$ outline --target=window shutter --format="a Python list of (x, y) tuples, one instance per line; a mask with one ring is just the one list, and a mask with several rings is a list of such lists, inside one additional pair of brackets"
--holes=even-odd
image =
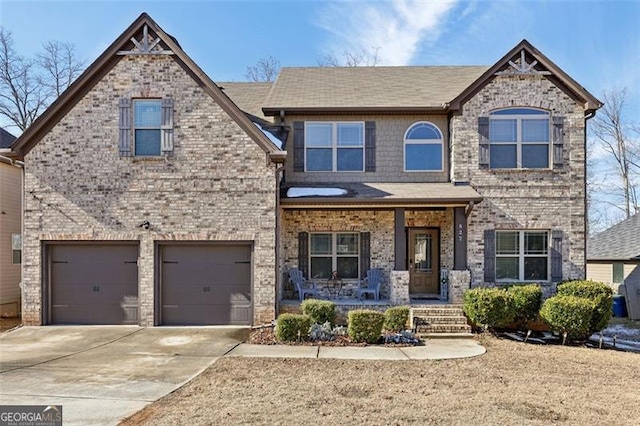
[(553, 168), (563, 168), (563, 162), (564, 128), (564, 117), (554, 116), (553, 119)]
[(376, 121), (366, 121), (365, 124), (365, 172), (375, 172), (376, 168)]
[(478, 117), (479, 148), (479, 168), (489, 168), (490, 163), (489, 148), (489, 117)]
[(370, 268), (370, 232), (364, 232), (360, 234), (360, 278), (362, 279), (366, 277), (366, 273)]
[(173, 98), (162, 98), (162, 112), (161, 135), (161, 151), (163, 154), (167, 154), (173, 151), (174, 144), (173, 137), (173, 119), (174, 107)]
[(119, 151), (121, 157), (128, 157), (132, 155), (131, 144), (131, 99), (123, 97), (119, 102)]
[(495, 230), (484, 230), (484, 282), (491, 283), (495, 282)]
[(298, 267), (302, 272), (305, 278), (309, 278), (309, 236), (307, 232), (300, 232), (298, 235)]
[(558, 282), (562, 281), (562, 231), (558, 230), (553, 230), (552, 233), (551, 258), (551, 282)]
[(294, 168), (294, 172), (304, 172), (304, 122), (297, 121), (293, 123), (293, 146)]

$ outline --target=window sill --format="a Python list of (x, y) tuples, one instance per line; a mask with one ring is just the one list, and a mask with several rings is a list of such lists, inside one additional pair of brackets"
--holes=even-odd
[(161, 156), (134, 156), (130, 157), (132, 160), (132, 162), (164, 162), (168, 160), (168, 156), (159, 155)]
[(497, 169), (488, 168), (479, 170), (486, 170), (496, 174), (517, 173), (529, 173), (533, 172), (550, 173), (556, 172), (563, 169), (541, 168), (501, 168)]

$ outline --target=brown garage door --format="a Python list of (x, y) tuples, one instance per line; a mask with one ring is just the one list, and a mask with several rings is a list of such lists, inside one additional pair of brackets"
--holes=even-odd
[(137, 245), (97, 244), (56, 244), (49, 247), (51, 311), (51, 322), (59, 324), (138, 324), (138, 278), (137, 267), (138, 249)]
[(168, 325), (251, 325), (251, 249), (249, 245), (210, 245), (190, 244), (188, 245), (167, 245), (161, 247), (162, 259), (161, 283), (162, 293), (162, 323)]

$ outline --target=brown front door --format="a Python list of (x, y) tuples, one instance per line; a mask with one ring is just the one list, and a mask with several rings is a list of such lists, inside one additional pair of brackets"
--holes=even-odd
[(409, 260), (410, 282), (409, 290), (411, 294), (439, 294), (439, 242), (437, 229), (409, 229)]

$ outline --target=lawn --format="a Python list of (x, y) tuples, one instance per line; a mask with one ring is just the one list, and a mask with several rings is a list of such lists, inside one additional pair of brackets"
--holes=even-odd
[(191, 382), (126, 420), (123, 425), (155, 424), (310, 424), (429, 424), (492, 425), (496, 424), (545, 425), (552, 423), (630, 425), (640, 424), (640, 355), (607, 350), (526, 344), (486, 337), (481, 340), (488, 352), (478, 358), (440, 361), (356, 361), (350, 360), (222, 358)]

